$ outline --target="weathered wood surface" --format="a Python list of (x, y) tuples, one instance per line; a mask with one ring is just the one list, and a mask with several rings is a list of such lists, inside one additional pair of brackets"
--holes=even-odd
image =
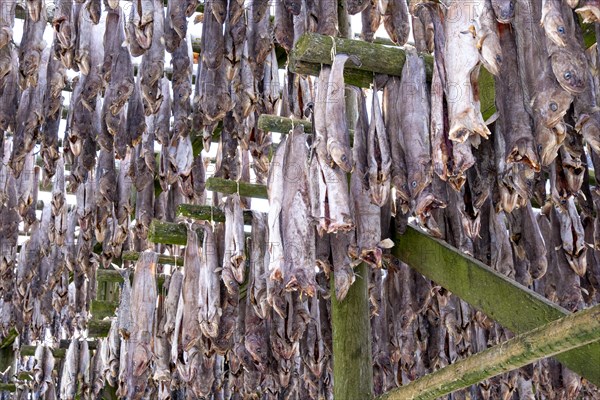
[[(443, 241), (431, 237), (410, 225), (405, 234), (395, 238), (395, 246), (392, 250), (392, 254), (426, 277), (447, 289), (506, 328), (517, 334), (525, 333), (569, 314), (569, 312), (536, 293), (496, 272), (470, 256), (463, 254)], [(561, 354), (555, 357), (563, 364), (596, 385), (600, 385), (600, 341)]]
[[(177, 215), (197, 220), (201, 220), (219, 222), (225, 222), (225, 213), (221, 209), (210, 206), (186, 204), (179, 204), (177, 211)], [(244, 219), (244, 223), (249, 226), (252, 222), (252, 211), (246, 210), (243, 213)]]
[[(331, 54), (333, 49), (336, 53), (343, 53), (357, 56), (360, 61), (358, 66), (348, 61), (344, 70), (345, 84), (369, 89), (373, 81), (374, 73), (400, 76), (406, 59), (405, 51), (400, 47), (387, 46), (379, 43), (371, 43), (360, 40), (333, 37), (311, 33), (305, 33), (297, 42), (290, 55), (290, 70), (300, 74), (318, 76), (321, 64), (332, 64)], [(486, 119), (493, 115), (495, 111), (495, 89), (493, 76), (482, 67), (479, 78), (479, 90), (482, 116)], [(431, 81), (433, 66), (433, 59), (431, 55), (425, 54), (423, 58), (426, 66), (427, 82)]]
[(208, 190), (226, 194), (230, 194), (239, 193), (240, 196), (245, 197), (249, 197), (267, 199), (267, 190), (265, 185), (255, 184), (244, 182), (233, 181), (221, 178), (211, 177), (206, 180), (206, 189)]
[[(524, 366), (543, 358), (579, 348), (583, 345), (600, 340), (600, 305), (592, 307), (563, 317), (477, 354), (471, 356), (423, 377), (404, 386), (392, 390), (379, 397), (380, 400), (432, 400), (481, 381)], [(588, 362), (598, 369), (598, 363)]]

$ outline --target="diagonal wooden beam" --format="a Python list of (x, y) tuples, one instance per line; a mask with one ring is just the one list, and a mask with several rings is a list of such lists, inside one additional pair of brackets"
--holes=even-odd
[[(472, 257), (463, 254), (443, 241), (431, 237), (417, 228), (409, 226), (405, 234), (395, 238), (395, 245), (392, 251), (393, 255), (426, 277), (447, 289), (506, 328), (517, 334), (525, 333), (570, 314), (567, 310), (553, 303), (536, 293), (498, 273)], [(556, 359), (594, 384), (600, 386), (600, 343), (598, 341), (558, 355)]]
[[(479, 353), (436, 371), (406, 385), (392, 390), (379, 397), (379, 400), (432, 400), (457, 390), (465, 388), (478, 382), (524, 366), (543, 358), (579, 348), (580, 346), (600, 340), (600, 304), (591, 308), (566, 316)], [(599, 364), (594, 364), (597, 369)]]

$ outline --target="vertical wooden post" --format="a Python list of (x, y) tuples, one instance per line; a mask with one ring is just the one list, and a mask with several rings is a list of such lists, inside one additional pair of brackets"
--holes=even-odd
[[(356, 267), (356, 280), (349, 290), (345, 299), (341, 302), (336, 301), (334, 285), (332, 283), (332, 322), (334, 393), (334, 399), (356, 399), (367, 400), (373, 398), (373, 376), (371, 346), (371, 338), (369, 312), (368, 281), (368, 266), (363, 263)], [(341, 36), (351, 37), (350, 23), (344, 0), (338, 3), (339, 32)], [(356, 95), (354, 91), (346, 90), (346, 107), (348, 126), (353, 128), (357, 115)]]

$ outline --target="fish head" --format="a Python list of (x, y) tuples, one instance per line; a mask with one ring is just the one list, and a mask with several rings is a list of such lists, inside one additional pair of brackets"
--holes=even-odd
[(101, 6), (100, 2), (95, 1), (91, 1), (87, 3), (86, 7), (88, 11), (91, 22), (95, 25), (99, 23), (102, 10), (101, 11)]
[(492, 6), (497, 19), (501, 23), (510, 23), (515, 15), (515, 0), (492, 0)]
[(134, 82), (130, 79), (125, 79), (118, 84), (114, 90), (114, 92), (111, 96), (112, 100), (110, 104), (110, 110), (113, 115), (118, 114), (128, 100), (132, 93), (134, 88)]
[(565, 90), (574, 95), (580, 94), (585, 90), (588, 71), (587, 68), (587, 62), (583, 54), (580, 55), (570, 51), (564, 50), (557, 50), (552, 53), (551, 57), (551, 66), (555, 76), (561, 87)]
[(176, 33), (179, 38), (182, 39), (186, 38), (187, 28), (187, 20), (184, 14), (173, 9), (170, 14), (170, 21), (173, 29)]
[(224, 268), (222, 272), (222, 278), (223, 282), (225, 285), (229, 294), (234, 295), (239, 292), (239, 284), (234, 275), (232, 268)]
[(348, 146), (334, 140), (327, 142), (327, 149), (330, 155), (333, 160), (344, 172), (348, 173), (352, 172), (354, 166), (352, 153), (352, 149)]
[(37, 82), (37, 74), (39, 70), (39, 66), (41, 61), (41, 52), (35, 50), (31, 50), (24, 55), (23, 61), (20, 65), (20, 71), (23, 77), (33, 79), (31, 80)]
[(0, 49), (4, 47), (12, 40), (13, 34), (12, 28), (8, 26), (3, 26), (5, 27), (0, 28)]
[(417, 199), (419, 195), (431, 182), (432, 177), (431, 176), (430, 169), (428, 169), (423, 166), (422, 168), (417, 168), (414, 170), (409, 172), (408, 177), (408, 184), (411, 196), (413, 200)]
[(0, 108), (0, 131), (8, 131), (13, 129), (14, 127), (14, 116), (9, 115), (7, 111), (2, 108), (1, 110)]
[[(90, 75), (86, 80), (81, 94), (82, 98), (91, 104), (93, 103), (94, 107), (96, 102), (97, 96), (100, 92), (103, 86), (103, 81), (99, 75)], [(56, 89), (60, 88), (60, 84), (56, 81)], [(59, 91), (57, 95), (61, 92)]]
[(532, 109), (540, 115), (543, 125), (548, 128), (552, 128), (561, 122), (563, 117), (567, 112), (571, 104), (573, 97), (570, 93), (555, 85), (553, 85), (541, 91), (532, 99)]
[[(481, 60), (485, 68), (491, 73), (496, 76), (498, 76), (500, 72), (500, 67), (502, 63), (502, 51), (498, 40), (487, 40), (484, 38), (481, 44)], [(488, 35), (488, 37), (494, 37), (489, 35)]]
[(43, 2), (40, 0), (27, 0), (27, 8), (29, 15), (29, 16), (33, 22), (35, 22), (39, 21), (41, 14)]
[(222, 93), (209, 94), (206, 99), (204, 113), (205, 118), (212, 122), (215, 122), (220, 120), (232, 109), (233, 105), (230, 94), (227, 92), (220, 92)]
[(546, 6), (542, 13), (542, 23), (546, 36), (557, 45), (562, 47), (566, 46), (567, 32), (565, 22), (559, 9), (548, 5), (552, 2), (546, 2)]

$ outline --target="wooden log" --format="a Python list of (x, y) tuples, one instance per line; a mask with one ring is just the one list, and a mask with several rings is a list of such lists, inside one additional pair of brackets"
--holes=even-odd
[[(343, 301), (338, 301), (335, 294), (334, 273), (331, 278), (331, 310), (334, 395), (334, 399), (363, 399), (367, 400), (373, 398), (373, 371), (371, 342), (370, 307), (368, 288), (369, 268), (364, 262), (355, 268), (355, 279)], [(354, 126), (358, 115), (356, 92), (347, 88), (345, 95), (346, 119), (348, 126)], [(346, 37), (351, 37), (350, 21), (346, 8), (345, 1), (341, 0), (337, 2), (340, 34)]]
[[(479, 353), (436, 371), (404, 386), (392, 390), (379, 397), (380, 400), (408, 400), (412, 399), (427, 400), (432, 400), (481, 381), (525, 366), (542, 358), (556, 355), (600, 340), (600, 304), (588, 309), (566, 316)], [(598, 369), (598, 364), (590, 360), (589, 364)]]
[(215, 177), (211, 177), (206, 180), (206, 189), (209, 190), (225, 194), (230, 194), (239, 193), (240, 196), (245, 197), (268, 199), (266, 185), (255, 184), (243, 182), (239, 182)]
[[(373, 82), (374, 74), (371, 72), (348, 68), (346, 68), (343, 73), (345, 82), (348, 85), (364, 88), (369, 88)], [(320, 63), (313, 63), (296, 60), (290, 58), (290, 62), (289, 67), (291, 71), (303, 75), (307, 75), (318, 76), (320, 71), (321, 65)], [(330, 61), (325, 63), (332, 63)]]
[[(358, 57), (360, 65), (355, 65), (351, 62), (346, 63), (346, 69), (364, 71), (371, 74), (377, 73), (400, 76), (406, 59), (405, 51), (398, 47), (391, 47), (380, 44), (367, 42), (359, 40), (327, 36), (314, 33), (305, 33), (296, 43), (289, 56), (295, 63), (300, 62), (316, 64), (332, 64), (331, 56), (332, 48), (338, 54), (344, 53)], [(433, 65), (433, 58), (429, 55), (424, 55), (427, 72), (427, 80), (431, 80)]]
[[(153, 243), (171, 244), (184, 246), (187, 242), (187, 231), (185, 225), (181, 224), (166, 222), (155, 219), (150, 224), (148, 235), (148, 240)], [(200, 231), (199, 234), (203, 232)]]
[(93, 320), (88, 321), (88, 333), (90, 337), (106, 337), (110, 329), (111, 324), (111, 320), (97, 320), (91, 319)]
[(302, 125), (305, 133), (312, 133), (312, 125), (311, 121), (300, 119), (295, 119), (283, 117), (275, 115), (265, 114), (261, 114), (258, 119), (257, 125), (259, 129), (269, 132), (276, 132), (284, 134), (288, 134), (293, 128), (293, 126)]
[(111, 317), (115, 316), (115, 311), (118, 307), (118, 302), (113, 301), (97, 300), (92, 300), (90, 309), (92, 316), (96, 319), (102, 319), (106, 317)]
[[(344, 53), (357, 56), (361, 63), (358, 67), (351, 62), (347, 63), (344, 72), (345, 84), (366, 88), (370, 87), (373, 80), (373, 73), (400, 76), (406, 59), (405, 51), (400, 47), (394, 47), (352, 39), (338, 38), (312, 33), (305, 33), (297, 42), (290, 54), (290, 70), (300, 74), (318, 76), (321, 64), (332, 64), (331, 54), (332, 48), (337, 53)], [(494, 79), (492, 75), (482, 67), (479, 78), (479, 91), (481, 104), (480, 109), (485, 120), (495, 113)], [(427, 79), (430, 83), (433, 67), (433, 59), (431, 55), (426, 54), (422, 56), (425, 61)]]
[[(225, 222), (225, 213), (220, 209), (216, 207), (199, 205), (185, 204), (179, 204), (177, 211), (177, 215), (197, 220), (220, 222)], [(243, 211), (244, 223), (247, 225), (251, 225), (252, 221), (252, 211), (248, 210)]]
[(6, 348), (10, 346), (18, 336), (18, 333), (15, 328), (12, 328), (6, 336), (7, 337), (4, 337), (0, 343), (0, 349)]
[[(52, 353), (55, 358), (64, 358), (66, 351), (70, 344), (70, 340), (61, 340), (58, 347), (52, 348)], [(19, 351), (21, 356), (35, 356), (35, 351), (37, 346), (31, 345), (22, 345)], [(94, 340), (88, 340), (88, 346), (90, 350), (95, 350), (97, 347), (97, 342)]]
[[(445, 242), (431, 237), (417, 228), (409, 226), (405, 234), (396, 238), (392, 254), (426, 277), (447, 289), (506, 328), (517, 334), (525, 333), (569, 314), (567, 310), (551, 302), (538, 294), (500, 274), (473, 258), (462, 253)], [(597, 363), (589, 360), (600, 360), (600, 342), (596, 342), (561, 354), (555, 357), (567, 367), (600, 387), (600, 370)]]
[[(161, 264), (183, 266), (183, 259), (180, 255), (179, 257), (162, 254), (158, 254), (158, 263)], [(125, 251), (122, 255), (122, 260), (131, 261), (138, 261), (140, 253), (132, 251)], [(160, 282), (160, 275), (158, 279)]]

